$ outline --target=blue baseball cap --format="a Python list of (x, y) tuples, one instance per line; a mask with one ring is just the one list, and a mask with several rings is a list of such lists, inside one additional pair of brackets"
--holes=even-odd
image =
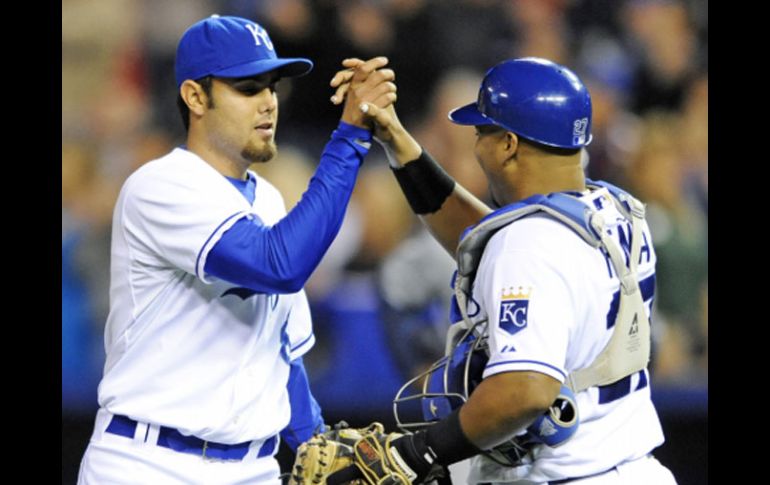
[(183, 35), (178, 45), (176, 57), (175, 70), (177, 88), (187, 79), (195, 80), (209, 75), (234, 78), (254, 76), (278, 69), (280, 77), (296, 77), (307, 73), (314, 67), (311, 60), (303, 58), (278, 58), (273, 45), (266, 30), (255, 22), (239, 17), (214, 15), (192, 25)]

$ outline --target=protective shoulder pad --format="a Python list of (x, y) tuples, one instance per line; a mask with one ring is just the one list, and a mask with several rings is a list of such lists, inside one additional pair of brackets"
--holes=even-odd
[(456, 255), (458, 267), (458, 281), (463, 283), (463, 290), (468, 291), (478, 266), (485, 247), (493, 235), (501, 228), (531, 214), (542, 211), (549, 214), (572, 230), (593, 247), (599, 247), (601, 239), (591, 223), (591, 218), (596, 210), (576, 197), (563, 193), (553, 193), (546, 196), (538, 194), (495, 211), (483, 218), (477, 224), (466, 229), (462, 234)]
[(611, 194), (617, 208), (627, 219), (631, 220), (633, 214), (639, 215), (640, 210), (641, 212), (641, 217), (644, 218), (644, 206), (640, 201), (627, 192), (620, 188), (604, 181), (597, 181), (586, 179), (586, 186), (590, 188), (605, 188)]
[(636, 270), (641, 246), (643, 221), (645, 210), (644, 205), (625, 191), (605, 182), (586, 180), (587, 187), (594, 189), (605, 189), (619, 212), (631, 222), (632, 232), (629, 263), (627, 267), (622, 250), (613, 242), (605, 229), (603, 217), (593, 206), (574, 196), (563, 193), (554, 193), (547, 196), (537, 195), (489, 214), (478, 223), (465, 231), (458, 246), (457, 257), (458, 268), (454, 284), (456, 304), (461, 314), (466, 328), (473, 328), (473, 323), (467, 315), (467, 302), (480, 260), (486, 245), (493, 235), (503, 227), (538, 211), (545, 212), (571, 229), (592, 247), (600, 248), (609, 257), (620, 281), (619, 309), (610, 341), (589, 366), (571, 373), (567, 379), (569, 387), (576, 393), (593, 386), (608, 384), (646, 367), (649, 360), (650, 345), (649, 322), (639, 289)]

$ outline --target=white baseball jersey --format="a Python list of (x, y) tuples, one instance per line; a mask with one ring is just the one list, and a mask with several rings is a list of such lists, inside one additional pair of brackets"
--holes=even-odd
[(286, 387), (290, 360), (303, 354), (314, 344), (308, 303), (304, 291), (292, 294), (260, 294), (204, 274), (207, 254), (225, 231), (241, 218), (257, 216), (267, 225), (275, 224), (286, 212), (280, 192), (256, 174), (256, 194), (253, 205), (221, 174), (192, 152), (180, 148), (139, 168), (125, 183), (115, 209), (112, 238), (111, 309), (105, 329), (106, 363), (98, 394), (99, 405), (113, 414), (127, 416), (137, 421), (160, 424), (209, 441), (232, 444), (276, 436), (289, 422), (290, 409)]
[[(474, 322), (488, 317), (490, 357), (484, 372), (484, 377), (507, 371), (534, 371), (546, 374), (563, 383), (568, 374), (591, 364), (610, 339), (619, 295), (619, 281), (608, 258), (598, 249), (592, 247), (564, 224), (541, 212), (507, 225), (492, 236), (481, 258), (468, 311)], [(514, 468), (500, 466), (481, 454), (473, 459), (469, 482), (511, 482), (525, 480), (536, 483), (558, 478), (587, 476), (607, 470), (618, 464), (644, 457), (664, 441), (659, 420), (650, 398), (649, 376), (646, 369), (608, 386), (590, 388), (576, 395), (580, 421), (575, 437), (558, 447), (538, 446), (533, 463)], [(602, 189), (583, 196), (583, 200), (600, 209), (614, 239), (628, 254), (630, 226), (608, 198), (606, 190)], [(638, 274), (643, 298), (649, 316), (654, 288), (654, 268), (656, 259), (649, 230), (645, 222)]]

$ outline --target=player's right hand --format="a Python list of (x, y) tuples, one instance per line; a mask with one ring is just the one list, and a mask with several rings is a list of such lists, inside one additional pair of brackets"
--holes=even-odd
[(372, 128), (372, 123), (360, 108), (363, 104), (383, 108), (391, 105), (397, 100), (396, 85), (392, 82), (395, 78), (395, 73), (389, 69), (381, 69), (389, 63), (386, 57), (380, 56), (365, 61), (357, 60), (348, 60), (348, 66), (343, 75), (336, 76), (333, 80), (338, 79), (347, 85), (342, 95), (345, 101), (341, 120), (347, 123), (366, 128)]
[[(391, 158), (399, 164), (403, 164), (409, 161), (417, 159), (421, 155), (422, 148), (403, 126), (398, 117), (394, 105), (395, 101), (383, 107), (381, 104), (364, 101), (358, 104), (358, 108), (367, 122), (371, 123), (375, 138), (386, 150)], [(330, 82), (330, 86), (337, 89), (331, 99), (332, 103), (339, 104), (346, 100), (356, 71), (366, 63), (362, 60), (357, 58), (349, 58), (342, 61), (344, 69), (337, 72)], [(380, 69), (392, 85), (396, 74), (390, 69)]]
[[(357, 58), (350, 58), (342, 61), (343, 69), (337, 72), (330, 82), (331, 87), (336, 88), (335, 94), (330, 99), (333, 104), (338, 105), (345, 101), (348, 92), (351, 86), (351, 82), (357, 69), (366, 62)], [(391, 125), (399, 122), (392, 103), (387, 106), (384, 110), (372, 103), (362, 102), (358, 107), (366, 116), (377, 123), (375, 128), (379, 127), (380, 137), (380, 141), (385, 142), (389, 141), (391, 137), (387, 132)], [(387, 75), (391, 82), (395, 79), (395, 73), (390, 69), (382, 69), (383, 73)]]

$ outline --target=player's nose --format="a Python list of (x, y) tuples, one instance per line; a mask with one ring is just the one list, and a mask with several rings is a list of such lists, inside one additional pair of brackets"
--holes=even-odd
[(278, 102), (277, 97), (273, 91), (269, 89), (264, 89), (257, 95), (258, 101), (258, 108), (261, 113), (267, 113), (272, 112), (276, 110), (278, 106)]

